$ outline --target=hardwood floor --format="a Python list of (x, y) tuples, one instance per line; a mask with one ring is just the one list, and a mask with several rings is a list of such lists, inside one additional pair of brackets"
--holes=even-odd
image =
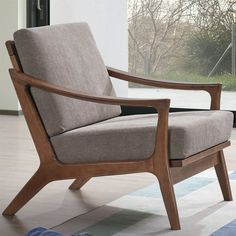
[[(47, 186), (34, 198), (14, 217), (6, 217), (0, 216), (0, 236), (22, 236), (31, 228), (39, 226), (49, 227), (50, 228), (60, 224), (71, 218), (92, 210), (117, 198), (127, 193), (135, 190), (148, 184), (156, 181), (156, 178), (150, 174), (134, 174), (129, 175), (106, 177), (101, 177), (92, 179), (84, 186), (82, 191), (72, 191), (68, 189), (73, 180), (67, 181), (60, 181), (52, 183)], [(10, 116), (0, 116), (0, 210), (3, 211), (8, 204), (36, 170), (39, 164), (36, 152), (23, 116), (18, 117)], [(236, 163), (234, 155), (236, 152), (236, 130), (234, 129), (232, 133), (232, 146), (225, 150), (225, 154), (227, 165), (229, 170), (236, 170)]]

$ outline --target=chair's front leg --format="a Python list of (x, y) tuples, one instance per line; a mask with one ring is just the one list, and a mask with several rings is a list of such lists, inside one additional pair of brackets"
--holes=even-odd
[(159, 181), (160, 188), (167, 213), (172, 230), (181, 230), (177, 206), (173, 185), (172, 177), (170, 171), (169, 163), (168, 148), (168, 124), (169, 106), (164, 106), (161, 108), (157, 108), (158, 112), (157, 132), (156, 135), (156, 143), (155, 150), (153, 156), (153, 173), (155, 174)]
[(180, 223), (177, 206), (174, 190), (173, 185), (172, 179), (168, 167), (167, 168), (161, 169), (159, 169), (155, 175), (156, 175), (159, 181), (160, 188), (165, 206), (169, 220), (171, 227), (172, 230), (180, 230), (181, 228)]
[(232, 195), (229, 179), (229, 178), (225, 161), (223, 150), (220, 150), (218, 154), (218, 164), (214, 166), (218, 179), (221, 189), (223, 196), (225, 201), (231, 201), (233, 200)]
[(4, 211), (2, 214), (6, 216), (11, 216), (13, 215), (19, 210), (30, 200), (45, 186), (50, 182), (52, 181), (48, 179), (47, 178), (44, 171), (40, 168), (38, 170), (31, 178), (22, 189), (16, 196), (13, 200)]

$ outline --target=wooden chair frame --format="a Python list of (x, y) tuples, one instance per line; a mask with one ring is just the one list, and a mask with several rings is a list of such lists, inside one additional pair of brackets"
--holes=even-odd
[[(125, 174), (143, 172), (149, 172), (155, 175), (159, 181), (161, 191), (171, 227), (171, 229), (176, 230), (180, 229), (180, 225), (173, 185), (183, 180), (209, 168), (214, 167), (216, 172), (223, 195), (225, 201), (231, 201), (232, 197), (231, 190), (223, 153), (223, 149), (231, 144), (229, 141), (220, 144), (183, 160), (169, 160), (168, 155), (168, 120), (170, 99), (136, 99), (104, 97), (92, 96), (86, 93), (65, 88), (32, 77), (23, 73), (22, 67), (15, 46), (14, 41), (7, 41), (6, 44), (14, 69), (10, 69), (10, 74), (30, 131), (40, 159), (40, 166), (36, 172), (5, 210), (2, 215), (13, 215), (20, 209), (46, 185), (52, 181), (66, 179), (75, 179), (69, 188), (75, 190), (79, 189), (93, 177), (111, 175)], [(158, 120), (154, 153), (149, 159), (134, 161), (118, 161), (78, 164), (63, 164), (57, 158), (31, 95), (30, 90), (31, 86), (48, 92), (76, 99), (97, 103), (115, 105), (138, 106), (154, 107), (158, 113)], [(117, 70), (111, 68), (107, 68), (110, 76), (119, 79), (151, 86), (171, 89), (194, 90), (203, 90), (209, 93), (211, 97), (211, 109), (216, 110), (220, 109), (221, 84), (203, 84), (181, 83), (158, 81)]]

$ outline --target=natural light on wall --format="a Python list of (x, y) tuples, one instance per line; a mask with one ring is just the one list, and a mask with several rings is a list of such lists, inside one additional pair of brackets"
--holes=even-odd
[[(222, 109), (236, 110), (236, 88), (235, 65), (235, 36), (232, 38), (232, 31), (235, 26), (235, 1), (229, 0), (153, 0), (129, 0), (128, 6), (129, 42), (129, 71), (152, 77), (161, 80), (168, 80), (194, 82), (223, 83), (222, 105)], [(207, 93), (201, 92), (196, 92), (145, 88), (133, 84), (129, 84), (129, 95), (133, 97), (137, 96), (154, 97), (168, 97), (172, 99), (171, 107), (209, 108), (209, 103), (210, 99)]]
[[(89, 24), (96, 41), (98, 47), (102, 55), (104, 61), (107, 66), (113, 67), (127, 71), (128, 67), (128, 54), (127, 9), (127, 0), (54, 0), (50, 0), (50, 16), (51, 24), (58, 24), (62, 23), (86, 21)], [(128, 86), (126, 81), (113, 80), (113, 84), (115, 88), (117, 95), (126, 97), (128, 94)]]

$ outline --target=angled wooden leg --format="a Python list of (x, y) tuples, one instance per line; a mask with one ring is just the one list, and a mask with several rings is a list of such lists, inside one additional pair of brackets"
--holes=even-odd
[(69, 187), (70, 190), (78, 190), (88, 182), (91, 178), (92, 177), (78, 177)]
[(172, 180), (170, 175), (169, 170), (163, 171), (165, 170), (160, 170), (162, 171), (158, 171), (158, 173), (157, 178), (158, 178), (161, 191), (163, 198), (163, 199), (167, 213), (171, 227), (172, 230), (179, 230), (181, 229), (180, 224), (177, 206), (174, 190)]
[(232, 195), (229, 179), (229, 178), (226, 165), (223, 151), (220, 151), (219, 154), (219, 162), (218, 164), (214, 166), (218, 179), (221, 189), (223, 196), (225, 201), (231, 201), (233, 200)]
[(44, 173), (38, 170), (31, 178), (22, 189), (16, 196), (13, 200), (4, 211), (2, 214), (7, 216), (11, 216), (13, 215), (19, 210), (31, 199), (46, 185), (50, 182), (45, 177)]

